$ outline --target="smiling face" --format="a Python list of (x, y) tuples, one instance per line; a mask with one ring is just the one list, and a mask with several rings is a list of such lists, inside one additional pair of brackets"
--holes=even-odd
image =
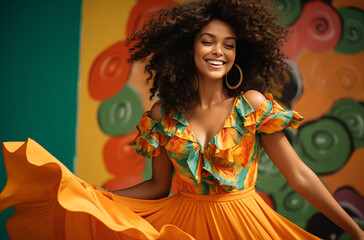
[(234, 64), (236, 52), (236, 35), (232, 28), (226, 23), (220, 20), (214, 19), (202, 28), (195, 38), (193, 47), (194, 51), (194, 62), (196, 67), (198, 79), (205, 79), (218, 80), (228, 73)]

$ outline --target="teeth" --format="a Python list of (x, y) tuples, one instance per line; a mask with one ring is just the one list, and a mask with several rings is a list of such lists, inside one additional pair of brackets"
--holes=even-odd
[(207, 60), (208, 63), (214, 65), (220, 66), (223, 65), (223, 61), (211, 60)]

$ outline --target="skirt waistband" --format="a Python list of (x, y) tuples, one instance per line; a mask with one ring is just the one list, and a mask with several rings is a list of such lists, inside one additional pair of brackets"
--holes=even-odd
[(184, 192), (179, 192), (178, 195), (183, 198), (187, 200), (202, 201), (214, 201), (212, 202), (221, 201), (228, 201), (240, 199), (245, 198), (249, 196), (255, 192), (255, 186), (251, 186), (250, 188), (244, 189), (240, 191), (221, 194), (211, 195), (206, 195), (196, 194)]

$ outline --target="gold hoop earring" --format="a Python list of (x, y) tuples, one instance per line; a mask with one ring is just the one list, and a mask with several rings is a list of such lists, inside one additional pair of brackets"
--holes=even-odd
[(198, 80), (195, 74), (194, 75), (193, 88), (196, 92), (198, 89), (198, 85), (199, 87)]
[(226, 84), (229, 89), (234, 89), (238, 88), (241, 84), (243, 80), (243, 73), (240, 67), (236, 64), (233, 65), (236, 66), (239, 71), (240, 75), (240, 77), (239, 81), (235, 86), (231, 86), (228, 81), (227, 76), (228, 74), (225, 75), (225, 80)]

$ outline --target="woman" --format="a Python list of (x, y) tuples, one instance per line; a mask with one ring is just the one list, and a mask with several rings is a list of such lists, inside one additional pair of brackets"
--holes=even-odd
[[(153, 80), (152, 97), (157, 93), (160, 99), (142, 118), (138, 125), (139, 135), (133, 142), (138, 153), (153, 158), (153, 175), (151, 179), (133, 187), (111, 192), (84, 182), (73, 175), (60, 163), (30, 139), (23, 145), (16, 143), (4, 145), (4, 154), (7, 162), (9, 181), (1, 196), (1, 209), (15, 204), (15, 217), (8, 222), (8, 230), (11, 238), (25, 238), (29, 236), (50, 239), (99, 239), (314, 239), (318, 239), (296, 226), (270, 209), (254, 190), (257, 174), (257, 164), (262, 146), (293, 188), (346, 231), (355, 239), (363, 239), (363, 232), (335, 201), (314, 173), (304, 165), (290, 145), (281, 130), (286, 127), (297, 128), (302, 117), (294, 111), (283, 110), (268, 93), (265, 97), (262, 93), (278, 82), (287, 66), (279, 49), (286, 34), (284, 29), (275, 22), (276, 18), (262, 1), (215, 1), (191, 2), (158, 12), (158, 20), (153, 20), (131, 38), (135, 43), (131, 49), (130, 61), (148, 60), (146, 68)], [(173, 176), (179, 192), (175, 196), (168, 197)], [(17, 178), (12, 177), (16, 168)]]

